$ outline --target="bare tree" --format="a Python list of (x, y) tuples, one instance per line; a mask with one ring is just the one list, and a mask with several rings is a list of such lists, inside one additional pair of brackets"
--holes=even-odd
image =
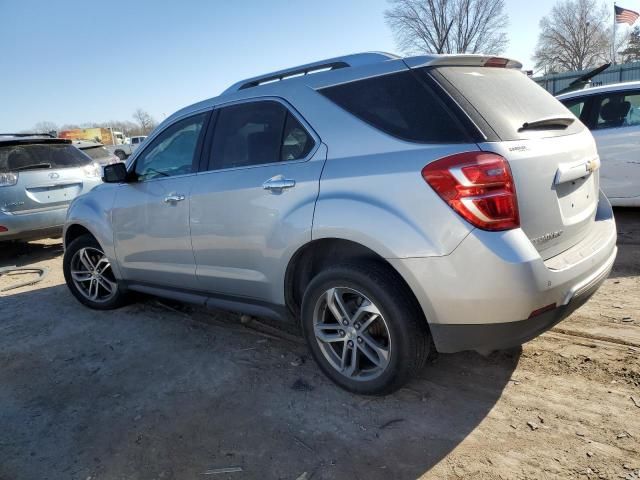
[(384, 12), (387, 23), (393, 31), (399, 48), (406, 53), (479, 53), (498, 54), (505, 50), (508, 43), (506, 32), (509, 17), (504, 12), (504, 0), (389, 0), (390, 8)]
[(138, 122), (142, 131), (142, 134), (146, 135), (155, 127), (156, 123), (152, 116), (144, 110), (139, 107), (133, 114), (134, 120)]
[(37, 133), (44, 133), (57, 132), (58, 130), (58, 126), (54, 122), (46, 121), (42, 121), (37, 123), (33, 126), (32, 132)]
[(533, 58), (536, 63), (536, 69), (551, 72), (582, 70), (596, 66), (608, 60), (611, 55), (610, 30), (607, 26), (609, 18), (609, 12), (606, 5), (599, 5), (596, 0), (560, 0), (553, 8), (550, 14), (542, 18), (540, 22), (540, 33)]

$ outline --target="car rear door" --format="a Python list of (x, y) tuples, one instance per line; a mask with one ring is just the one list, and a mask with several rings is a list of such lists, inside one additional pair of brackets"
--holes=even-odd
[(197, 275), (202, 289), (213, 293), (247, 297), (275, 303), (283, 300), (283, 281), (287, 260), (299, 246), (310, 240), (314, 206), (319, 191), (319, 179), (326, 156), (326, 150), (315, 133), (292, 108), (279, 99), (263, 99), (238, 103), (220, 108), (207, 136), (206, 163), (194, 181), (191, 198), (191, 227), (193, 248), (197, 266)]
[(120, 268), (125, 280), (136, 283), (192, 289), (196, 287), (195, 266), (191, 245), (189, 225), (189, 194), (196, 172), (201, 149), (202, 140), (210, 112), (203, 112), (178, 120), (158, 134), (135, 159), (130, 169), (136, 180), (120, 185), (117, 190), (112, 215), (115, 249)]
[(640, 90), (631, 90), (620, 92), (613, 92), (595, 96), (592, 102), (590, 117), (590, 125), (592, 133), (597, 143), (602, 165), (600, 177), (601, 187), (607, 196), (613, 199), (620, 198), (640, 197)]

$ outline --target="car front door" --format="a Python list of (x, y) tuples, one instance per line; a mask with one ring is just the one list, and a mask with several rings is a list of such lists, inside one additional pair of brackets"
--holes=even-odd
[(640, 91), (635, 91), (614, 92), (597, 96), (593, 100), (590, 117), (590, 127), (596, 140), (601, 161), (600, 186), (607, 196), (611, 198), (627, 198), (640, 196)]
[(208, 160), (203, 171), (199, 173), (194, 181), (191, 200), (191, 221), (192, 241), (200, 285), (205, 290), (214, 293), (246, 297), (273, 303), (283, 303), (283, 280), (287, 261), (297, 247), (310, 240), (314, 206), (319, 191), (319, 180), (326, 156), (326, 149), (303, 119), (283, 102), (274, 99), (240, 103), (220, 108), (216, 113), (206, 141), (205, 155)]
[(124, 279), (131, 282), (161, 286), (171, 286), (189, 289), (196, 287), (195, 266), (191, 244), (189, 226), (189, 193), (199, 160), (203, 136), (210, 112), (204, 112), (180, 120), (169, 126), (153, 139), (136, 158), (130, 168), (134, 180), (119, 186), (112, 211), (112, 221), (116, 254)]

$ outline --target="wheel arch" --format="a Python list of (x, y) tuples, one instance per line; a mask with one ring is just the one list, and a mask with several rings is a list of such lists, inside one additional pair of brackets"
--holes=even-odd
[[(290, 259), (286, 269), (284, 283), (284, 291), (286, 306), (295, 318), (299, 318), (302, 299), (307, 286), (314, 277), (325, 268), (332, 265), (350, 263), (374, 263), (382, 267), (397, 279), (420, 308), (420, 303), (404, 278), (384, 257), (368, 247), (354, 241), (337, 238), (323, 238), (308, 242), (299, 248)], [(420, 311), (424, 313), (421, 307)]]

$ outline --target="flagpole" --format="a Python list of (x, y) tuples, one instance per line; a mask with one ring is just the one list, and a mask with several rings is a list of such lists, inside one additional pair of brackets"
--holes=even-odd
[(616, 2), (614, 2), (614, 6), (613, 25), (613, 32), (612, 47), (613, 65), (616, 65), (616, 29), (617, 25), (616, 18)]

